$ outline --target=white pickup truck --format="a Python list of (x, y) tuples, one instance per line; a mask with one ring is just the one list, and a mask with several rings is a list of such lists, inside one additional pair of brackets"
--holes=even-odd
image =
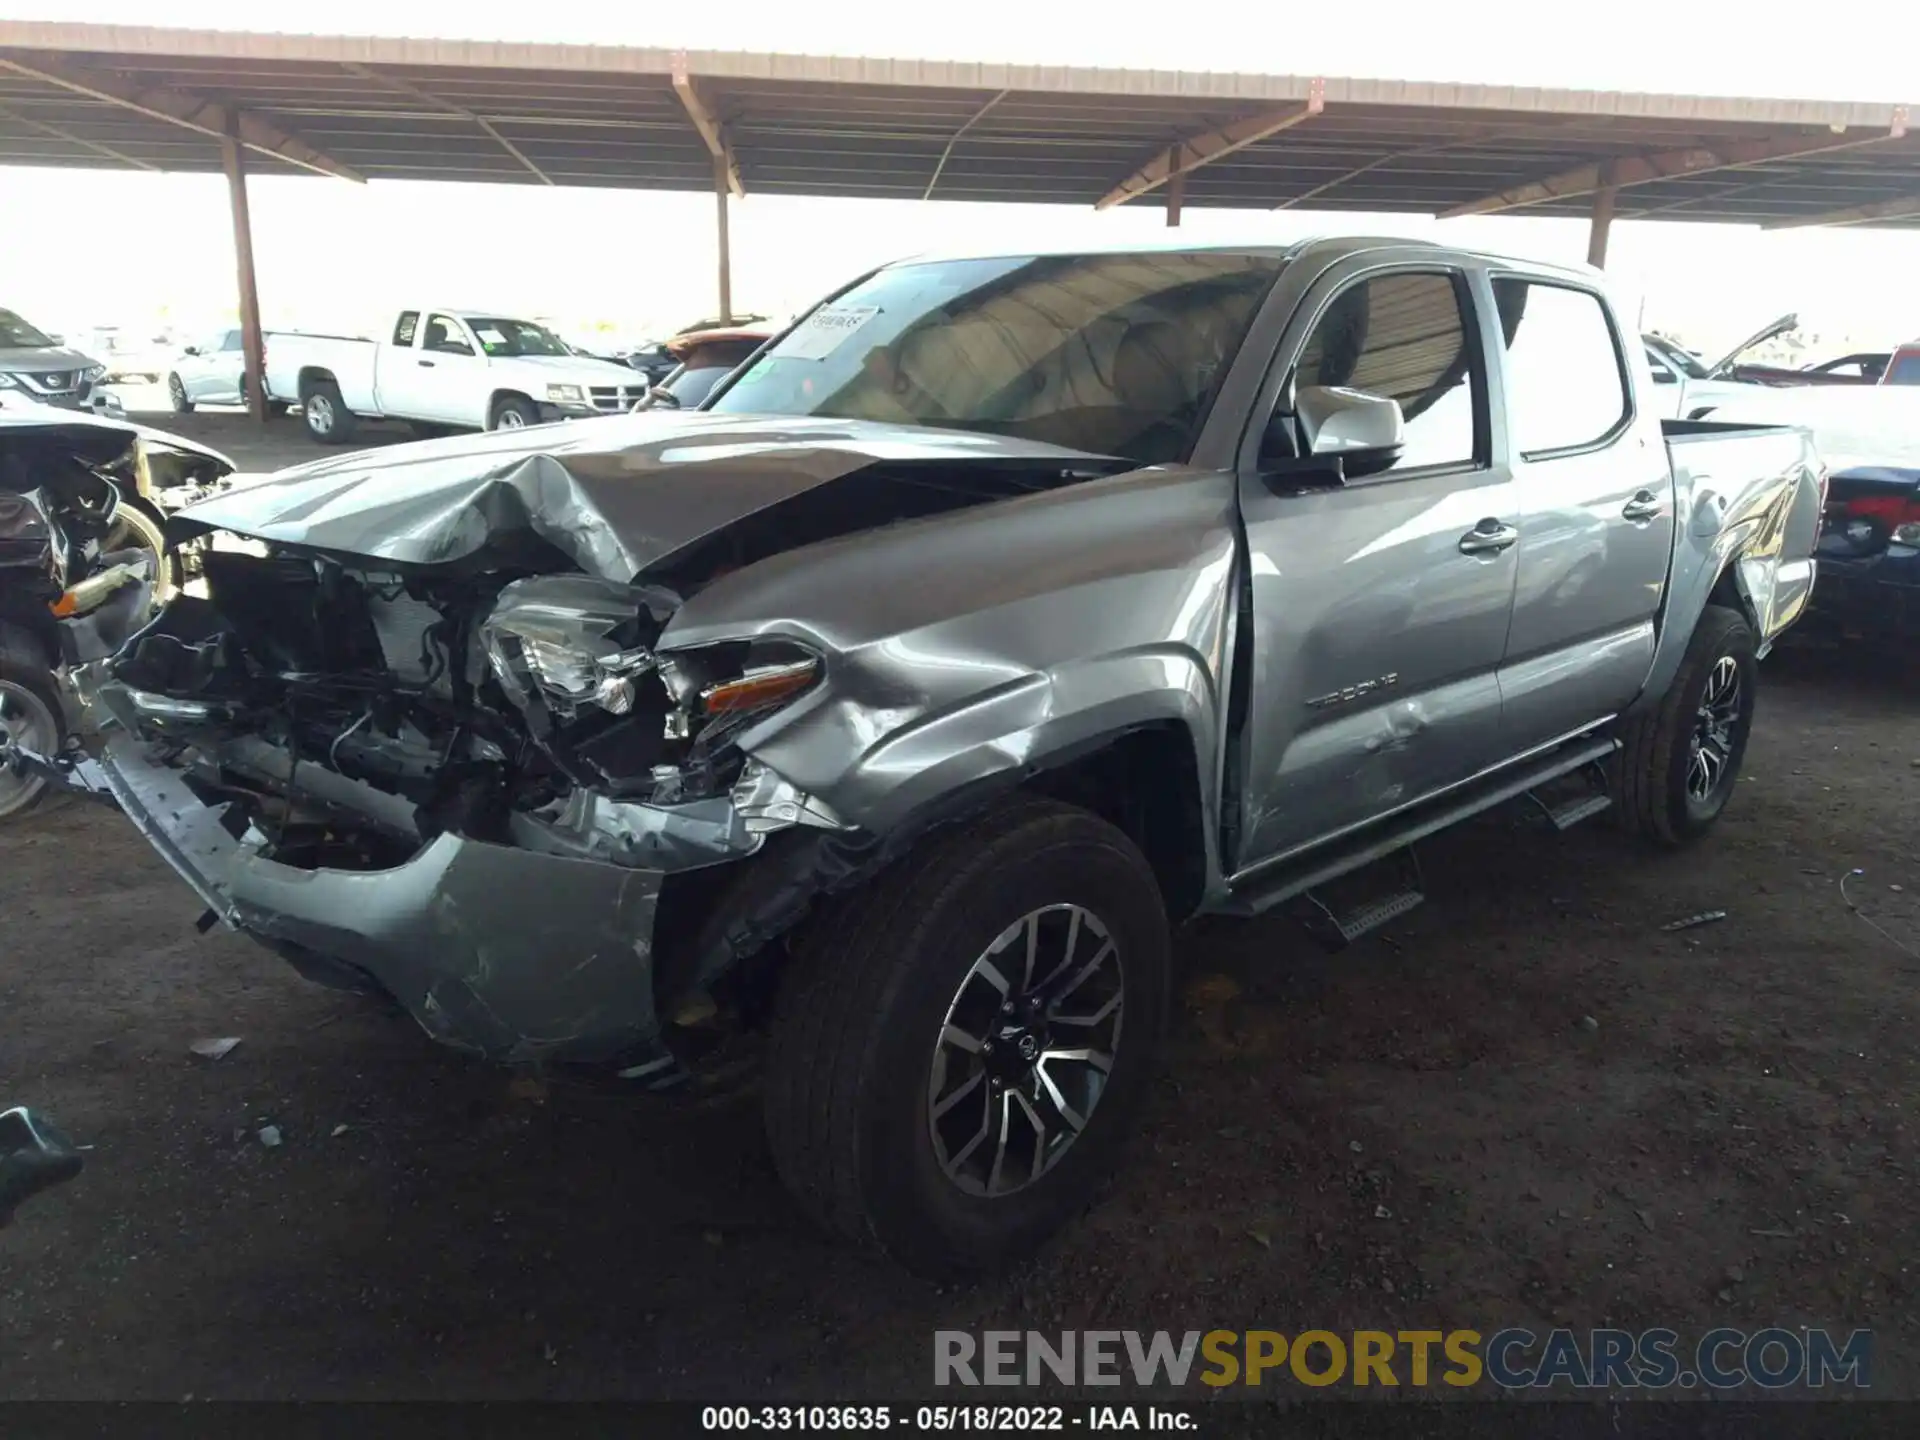
[(270, 395), (298, 397), (310, 436), (324, 445), (351, 441), (360, 418), (398, 418), (426, 425), (490, 430), (522, 427), (572, 417), (625, 412), (647, 392), (644, 377), (626, 366), (575, 356), (558, 336), (537, 323), (476, 311), (416, 308), (399, 311), (387, 340), (273, 333), (267, 343), (266, 374)]

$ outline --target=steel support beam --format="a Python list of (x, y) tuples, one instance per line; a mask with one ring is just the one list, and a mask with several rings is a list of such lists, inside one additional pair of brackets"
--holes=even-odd
[[(1170, 176), (1166, 186), (1166, 225), (1170, 228), (1178, 227), (1181, 222), (1185, 185), (1185, 172), (1176, 170)], [(1169, 150), (1169, 164), (1175, 163), (1174, 152)]]
[(363, 183), (364, 175), (285, 131), (265, 118), (184, 90), (144, 86), (120, 76), (42, 57), (27, 61), (8, 55), (0, 55), (0, 67), (42, 82), (196, 132), (224, 142), (237, 135), (239, 144), (246, 148), (314, 172)]
[(347, 71), (445, 112), (471, 121), (511, 157), (545, 185), (554, 186), (555, 182), (521, 150), (502, 135), (488, 119), (466, 108), (424, 90), (401, 77), (387, 74), (353, 62), (342, 64)]
[(1765, 222), (1760, 227), (1765, 230), (1811, 227), (1837, 227), (1920, 216), (1920, 193), (1799, 217), (1779, 219)]
[(257, 424), (265, 422), (267, 413), (264, 377), (264, 340), (260, 317), (245, 170), (244, 148), (238, 134), (237, 116), (228, 116), (234, 130), (221, 140), (223, 166), (228, 184), (238, 281), (244, 358), (246, 403)]
[(729, 211), (732, 187), (737, 183), (730, 155), (716, 154), (713, 158), (714, 187), (717, 205), (717, 227), (719, 318), (722, 325), (732, 324), (730, 239), (729, 228)]
[(1602, 166), (1604, 184), (1594, 192), (1591, 213), (1587, 263), (1597, 268), (1604, 268), (1611, 223), (1613, 218), (1618, 188), (1611, 180), (1613, 166), (1610, 162)]
[(724, 165), (726, 186), (734, 196), (745, 197), (745, 190), (724, 125), (718, 120), (689, 72), (686, 51), (677, 51), (671, 60), (671, 82), (692, 123), (717, 163)]
[(1103, 210), (1146, 194), (1178, 176), (1189, 174), (1203, 166), (1295, 126), (1324, 111), (1324, 81), (1315, 78), (1310, 85), (1306, 102), (1279, 110), (1265, 112), (1183, 139), (1161, 152), (1096, 202), (1094, 209)]
[(931, 199), (936, 185), (958, 141), (1003, 100), (1007, 97), (1010, 91), (1003, 89), (988, 100), (954, 132), (947, 141), (921, 199), (926, 200)]
[(1906, 112), (1903, 106), (1895, 110), (1892, 124), (1886, 132), (1866, 133), (1824, 131), (1817, 134), (1799, 133), (1621, 157), (1609, 162), (1583, 165), (1442, 211), (1442, 219), (1485, 214), (1590, 195), (1611, 184), (1615, 189), (1780, 160), (1847, 150), (1903, 136), (1906, 130)]

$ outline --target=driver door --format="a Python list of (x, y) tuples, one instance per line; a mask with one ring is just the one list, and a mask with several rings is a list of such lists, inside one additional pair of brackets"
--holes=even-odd
[[(1271, 861), (1393, 812), (1473, 776), (1501, 759), (1499, 666), (1505, 651), (1517, 575), (1516, 496), (1489, 400), (1488, 335), (1469, 272), (1390, 250), (1352, 258), (1322, 276), (1297, 308), (1262, 394), (1267, 427), (1253, 426), (1238, 471), (1241, 506), (1248, 541), (1254, 635), (1239, 869)], [(1404, 448), (1390, 468), (1343, 483), (1275, 474), (1275, 459), (1299, 442), (1290, 413), (1298, 386), (1339, 386), (1397, 400), (1404, 416)]]
[(415, 358), (412, 418), (459, 425), (484, 425), (485, 416), (476, 413), (484, 403), (484, 381), (475, 373), (485, 364), (467, 328), (459, 319), (441, 314), (430, 314), (423, 324), (419, 348)]

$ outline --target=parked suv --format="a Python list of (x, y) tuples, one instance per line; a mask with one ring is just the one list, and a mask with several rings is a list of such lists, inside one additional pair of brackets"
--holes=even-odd
[(188, 508), (174, 525), (251, 541), (207, 550), (204, 581), (85, 682), (105, 743), (72, 781), (113, 795), (211, 909), (321, 983), (393, 996), (434, 1038), (510, 1064), (587, 1066), (636, 1086), (689, 1092), (765, 1044), (766, 1133), (797, 1199), (826, 1226), (935, 1275), (990, 1265), (1031, 1246), (1087, 1204), (1142, 1107), (1172, 1003), (1171, 921), (1287, 909), (1343, 945), (1420, 901), (1405, 847), (1487, 808), (1528, 797), (1548, 832), (1603, 812), (1667, 847), (1703, 835), (1733, 798), (1754, 712), (1759, 658), (1807, 604), (1821, 504), (1819, 464), (1803, 431), (1661, 420), (1642, 354), (1594, 273), (1397, 240), (1343, 239), (1281, 247), (988, 254), (883, 267), (816, 307), (728, 378), (703, 407), (329, 458)]
[(107, 368), (89, 356), (65, 346), (59, 337), (46, 334), (14, 312), (0, 308), (0, 389), (14, 389), (41, 403), (63, 408), (118, 411), (120, 407), (98, 386)]

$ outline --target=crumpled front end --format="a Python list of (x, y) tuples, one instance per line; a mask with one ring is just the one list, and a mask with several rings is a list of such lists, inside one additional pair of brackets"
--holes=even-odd
[(715, 1012), (716, 967), (692, 951), (706, 916), (697, 900), (714, 889), (699, 873), (756, 855), (782, 830), (855, 839), (831, 812), (752, 761), (733, 743), (745, 727), (816, 682), (819, 662), (789, 643), (743, 644), (670, 657), (652, 648), (675, 597), (576, 574), (451, 573), (363, 566), (318, 554), (260, 546), (207, 551), (204, 594), (181, 595), (116, 656), (76, 677), (102, 741), (72, 782), (111, 796), (223, 923), (267, 943), (312, 980), (392, 996), (436, 1039), (501, 1062), (578, 1062), (659, 1088), (680, 1082), (706, 1042), (698, 1026)]

